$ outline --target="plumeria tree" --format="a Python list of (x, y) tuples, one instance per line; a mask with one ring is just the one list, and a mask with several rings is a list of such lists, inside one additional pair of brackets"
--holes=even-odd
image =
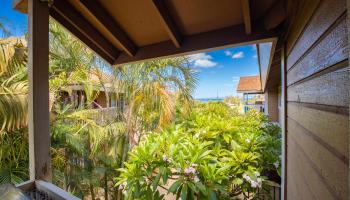
[(119, 189), (124, 191), (126, 199), (164, 199), (165, 195), (173, 195), (177, 198), (186, 199), (217, 199), (252, 198), (258, 198), (257, 191), (263, 191), (269, 187), (269, 181), (274, 178), (270, 174), (276, 174), (280, 167), (274, 165), (280, 161), (280, 130), (278, 126), (268, 122), (267, 118), (261, 114), (253, 111), (246, 115), (241, 115), (235, 110), (222, 103), (210, 103), (196, 105), (189, 117), (182, 118), (168, 128), (153, 132), (143, 138), (140, 144), (136, 146), (129, 155), (129, 159), (124, 168), (120, 169), (121, 173), (118, 184)]

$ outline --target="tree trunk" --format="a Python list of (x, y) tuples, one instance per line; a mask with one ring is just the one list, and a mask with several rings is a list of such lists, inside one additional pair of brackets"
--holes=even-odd
[[(124, 163), (127, 159), (127, 155), (129, 150), (129, 145), (128, 136), (124, 136), (123, 139), (122, 137), (118, 143), (118, 147), (117, 152), (119, 158), (118, 161), (119, 166), (118, 167), (122, 168), (124, 167)], [(115, 188), (115, 192), (116, 198), (118, 200), (122, 200), (123, 198), (122, 191), (117, 188)]]
[(90, 182), (89, 187), (92, 200), (96, 200), (95, 199), (94, 187)]
[(113, 200), (120, 200), (120, 198), (118, 196), (118, 189), (116, 186), (113, 190), (114, 192), (114, 196)]
[(104, 179), (104, 188), (105, 196), (105, 200), (108, 200), (108, 176), (107, 172), (105, 172)]
[(106, 108), (109, 108), (110, 106), (109, 94), (108, 93), (106, 90), (106, 88), (104, 88), (105, 90), (106, 106)]

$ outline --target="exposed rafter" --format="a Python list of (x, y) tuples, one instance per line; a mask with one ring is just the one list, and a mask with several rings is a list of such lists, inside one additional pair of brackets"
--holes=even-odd
[(128, 36), (122, 29), (113, 19), (108, 13), (101, 5), (98, 1), (94, 0), (81, 0), (82, 4), (98, 19), (101, 24), (102, 24), (109, 30), (125, 52), (130, 56), (134, 56), (135, 55), (137, 50), (137, 46)]
[(267, 13), (263, 18), (263, 22), (266, 30), (270, 30), (275, 28), (283, 22), (286, 18), (286, 12), (287, 12), (285, 8), (286, 8), (285, 1), (281, 0), (277, 1), (276, 2), (270, 9), (269, 9)]
[(55, 10), (51, 10), (50, 13), (51, 17), (53, 17), (56, 21), (65, 26), (66, 29), (68, 30), (80, 40), (88, 46), (96, 53), (109, 63), (113, 63), (115, 59), (116, 58), (112, 57), (104, 52), (105, 51), (101, 50), (99, 46), (98, 46), (94, 43), (87, 37), (83, 34), (73, 25), (63, 17), (57, 12)]
[(241, 0), (242, 8), (243, 17), (245, 28), (246, 34), (251, 34), (251, 20), (250, 9), (249, 0)]
[(261, 26), (257, 26), (253, 34), (247, 35), (243, 25), (237, 25), (230, 27), (212, 31), (189, 36), (186, 37), (180, 48), (174, 47), (172, 43), (168, 41), (152, 45), (141, 47), (135, 57), (131, 58), (127, 55), (123, 53), (120, 55), (114, 64), (117, 65), (126, 64), (155, 58), (159, 58), (171, 56), (182, 55), (190, 53), (199, 52), (217, 49), (221, 48), (237, 46), (241, 45), (254, 44), (258, 42), (269, 42), (276, 39), (278, 37), (278, 33), (274, 32), (267, 32)]
[[(76, 35), (88, 45), (97, 53), (103, 51), (103, 54), (99, 53), (102, 57), (105, 54), (104, 59), (109, 62), (116, 59), (121, 52), (115, 47), (97, 30), (78, 12), (76, 11), (74, 7), (65, 0), (61, 0), (56, 2), (55, 0), (50, 12), (53, 16), (59, 16), (63, 19), (57, 19), (61, 24), (69, 29), (72, 33)], [(107, 57), (108, 54), (108, 59)]]
[(177, 48), (180, 48), (181, 44), (182, 38), (181, 34), (176, 24), (169, 14), (169, 12), (167, 8), (166, 9), (165, 1), (163, 0), (153, 0), (153, 4), (155, 7), (168, 34), (174, 44)]

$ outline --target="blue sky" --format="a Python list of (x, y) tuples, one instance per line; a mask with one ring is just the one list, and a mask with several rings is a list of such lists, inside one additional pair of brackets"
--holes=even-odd
[(238, 47), (225, 49), (192, 55), (191, 58), (194, 63), (194, 68), (198, 71), (199, 75), (198, 77), (199, 79), (198, 85), (195, 94), (195, 98), (211, 98), (219, 96), (220, 97), (224, 97), (232, 95), (237, 96), (236, 89), (240, 76), (246, 76), (255, 75), (259, 74), (259, 70), (258, 65), (256, 54), (257, 54), (256, 50), (255, 45), (250, 45)]
[[(240, 76), (258, 75), (259, 71), (256, 55), (256, 51), (255, 46), (251, 45), (238, 47), (196, 54), (190, 56), (193, 62), (193, 67), (198, 73), (198, 84), (194, 96), (196, 98), (208, 98), (222, 97), (233, 95), (237, 95), (236, 89)], [(0, 0), (0, 21), (10, 30), (12, 35), (16, 36), (20, 36), (27, 32), (27, 16), (12, 9), (12, 0)], [(1, 32), (0, 37), (3, 35)]]
[[(20, 36), (27, 32), (27, 15), (23, 14), (12, 9), (12, 0), (0, 0), (0, 6), (1, 4), (0, 11), (0, 21), (11, 31), (11, 35), (16, 36)], [(3, 32), (2, 34), (0, 30), (0, 37), (3, 37)]]

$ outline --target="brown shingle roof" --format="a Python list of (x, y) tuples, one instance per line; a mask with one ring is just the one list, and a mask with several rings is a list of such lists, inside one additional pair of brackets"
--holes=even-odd
[(260, 76), (258, 75), (256, 76), (250, 76), (240, 77), (240, 79), (237, 88), (237, 92), (248, 92), (246, 93), (253, 92), (261, 92), (261, 85)]

